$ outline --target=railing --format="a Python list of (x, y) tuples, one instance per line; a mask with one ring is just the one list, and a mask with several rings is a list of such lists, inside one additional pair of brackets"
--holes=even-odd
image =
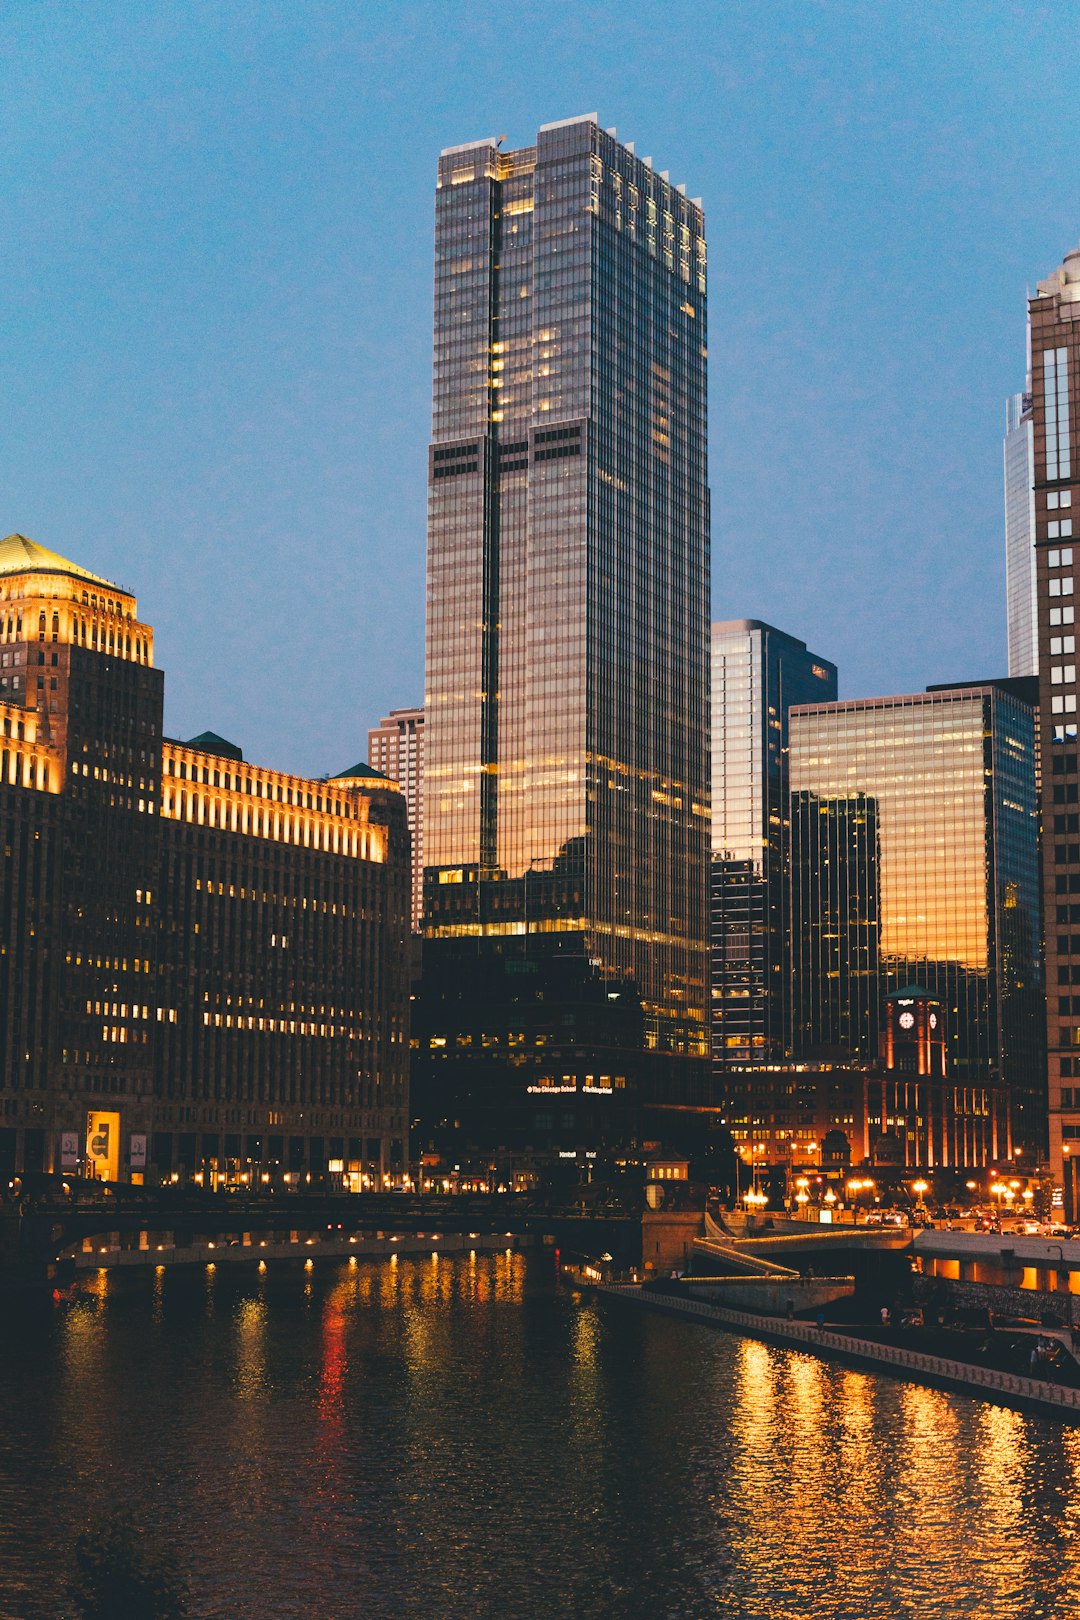
[(760, 1315), (672, 1295), (645, 1293), (639, 1285), (604, 1285), (599, 1292), (737, 1328), (753, 1336), (764, 1336), (806, 1346), (819, 1356), (830, 1352), (901, 1369), (932, 1379), (946, 1379), (972, 1393), (992, 1392), (1058, 1409), (1064, 1415), (1080, 1415), (1080, 1390), (895, 1346), (884, 1345), (806, 1323), (764, 1318)]
[(751, 1268), (752, 1273), (774, 1280), (799, 1277), (799, 1272), (750, 1253), (730, 1239), (696, 1238), (693, 1244), (695, 1251), (728, 1261), (734, 1261)]

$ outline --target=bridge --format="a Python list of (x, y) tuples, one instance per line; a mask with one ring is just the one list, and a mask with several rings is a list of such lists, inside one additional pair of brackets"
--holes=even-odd
[(817, 1263), (832, 1253), (850, 1257), (853, 1253), (883, 1251), (907, 1251), (913, 1242), (910, 1229), (857, 1226), (832, 1227), (799, 1222), (784, 1223), (784, 1229), (748, 1236), (734, 1235), (706, 1214), (704, 1235), (697, 1238), (693, 1246), (695, 1256), (729, 1270), (754, 1275), (794, 1276), (800, 1272), (800, 1263)]
[(69, 1182), (64, 1190), (55, 1184), (27, 1193), (13, 1191), (0, 1209), (0, 1278), (34, 1285), (56, 1281), (87, 1239), (169, 1233), (174, 1247), (183, 1248), (201, 1238), (336, 1231), (342, 1234), (503, 1234), (526, 1237), (549, 1236), (567, 1250), (587, 1254), (610, 1253), (621, 1270), (636, 1263), (641, 1247), (641, 1214), (629, 1208), (590, 1210), (578, 1204), (554, 1206), (531, 1194), (425, 1195), (394, 1193), (318, 1193), (238, 1194), (166, 1187), (159, 1189)]

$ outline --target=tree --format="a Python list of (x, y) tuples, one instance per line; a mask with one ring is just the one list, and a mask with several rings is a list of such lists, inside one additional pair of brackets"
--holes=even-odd
[(178, 1572), (173, 1557), (137, 1526), (130, 1514), (121, 1514), (79, 1535), (75, 1550), (76, 1573), (68, 1592), (79, 1620), (186, 1620), (190, 1614), (187, 1583)]

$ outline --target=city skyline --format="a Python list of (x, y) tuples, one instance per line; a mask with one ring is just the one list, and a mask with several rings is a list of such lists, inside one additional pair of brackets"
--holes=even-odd
[[(429, 332), (427, 158), (464, 129), (501, 131), (594, 107), (642, 152), (657, 149), (722, 222), (725, 243), (712, 269), (720, 303), (713, 324), (714, 617), (760, 616), (805, 639), (842, 667), (844, 696), (905, 689), (1005, 669), (999, 408), (1022, 374), (1023, 344), (1010, 315), (1023, 289), (1076, 238), (1066, 183), (1045, 170), (1034, 193), (1031, 136), (1014, 126), (1010, 152), (986, 109), (1020, 93), (1075, 120), (1039, 71), (1051, 48), (1046, 27), (1021, 30), (1001, 8), (944, 26), (940, 39), (903, 20), (849, 35), (833, 7), (765, 53), (750, 21), (729, 16), (675, 47), (686, 80), (678, 97), (616, 71), (645, 36), (635, 7), (600, 15), (617, 89), (600, 87), (569, 23), (531, 52), (529, 23), (508, 23), (508, 71), (492, 86), (475, 67), (419, 108), (407, 142), (397, 140), (398, 89), (417, 64), (437, 72), (434, 12), (417, 7), (403, 36), (389, 16), (358, 44), (352, 22), (334, 9), (306, 35), (153, 27), (122, 8), (125, 47), (77, 78), (78, 28), (62, 49), (45, 19), (22, 18), (14, 29), (15, 93), (8, 105), (11, 278), (13, 422), (0, 455), (11, 528), (46, 534), (111, 577), (137, 577), (161, 605), (159, 639), (175, 685), (167, 725), (183, 735), (207, 720), (263, 757), (312, 772), (327, 768), (347, 731), (346, 700), (327, 687), (309, 653), (316, 625), (335, 615), (365, 718), (421, 697), (424, 456)], [(220, 712), (207, 718), (198, 691), (207, 658), (229, 636), (252, 674), (220, 688)], [(290, 615), (280, 581), (298, 544), (318, 550), (306, 614)], [(283, 695), (270, 679), (264, 624), (276, 622), (298, 675)], [(854, 628), (889, 600), (896, 632), (864, 649)], [(383, 76), (361, 122), (346, 100), (378, 67)], [(928, 80), (898, 97), (895, 63), (915, 60)], [(776, 481), (798, 495), (779, 524), (770, 517)], [(235, 623), (226, 604), (251, 588), (250, 624)], [(341, 80), (327, 86), (319, 54), (334, 42)], [(948, 398), (951, 433), (941, 436), (932, 402)], [(780, 97), (790, 141), (768, 135)], [(723, 96), (706, 96), (702, 72), (722, 72)], [(862, 543), (868, 522), (877, 537), (871, 562)], [(87, 504), (103, 515), (96, 533), (85, 522)], [(193, 92), (201, 115), (176, 111)], [(811, 85), (805, 109), (787, 92)], [(462, 50), (483, 26), (463, 24)], [(987, 36), (1009, 49), (979, 54)], [(980, 322), (957, 319), (977, 302)], [(971, 234), (955, 228), (962, 204)], [(204, 604), (190, 626), (191, 594)]]

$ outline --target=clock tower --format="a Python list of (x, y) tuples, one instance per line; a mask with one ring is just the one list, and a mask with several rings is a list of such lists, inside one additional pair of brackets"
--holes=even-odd
[(942, 1004), (921, 986), (909, 985), (894, 992), (886, 998), (886, 1013), (882, 1055), (887, 1069), (918, 1075), (945, 1078), (945, 1043)]

